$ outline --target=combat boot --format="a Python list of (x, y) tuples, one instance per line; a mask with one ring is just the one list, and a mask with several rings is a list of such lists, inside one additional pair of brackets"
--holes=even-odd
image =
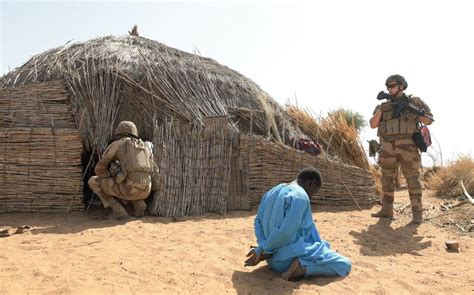
[(132, 202), (134, 209), (134, 213), (135, 217), (143, 217), (147, 206), (146, 207), (146, 203), (142, 200), (138, 200), (136, 201), (132, 201)]
[(393, 219), (394, 215), (393, 210), (393, 203), (383, 203), (382, 206), (381, 210), (379, 212), (371, 214), (372, 217), (381, 218), (388, 218)]
[(124, 208), (121, 203), (116, 200), (118, 199), (112, 198), (109, 204), (113, 211), (113, 218), (118, 219), (116, 220), (121, 220), (125, 219), (129, 217), (127, 212)]
[(420, 210), (412, 210), (412, 219), (411, 223), (417, 225), (421, 224), (423, 221), (422, 211)]

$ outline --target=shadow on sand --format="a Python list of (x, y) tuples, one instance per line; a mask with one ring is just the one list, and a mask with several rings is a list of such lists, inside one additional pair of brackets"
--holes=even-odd
[(375, 256), (385, 256), (399, 254), (403, 254), (422, 255), (418, 252), (432, 245), (432, 241), (422, 241), (426, 237), (417, 235), (417, 225), (409, 224), (393, 229), (391, 220), (387, 219), (379, 219), (377, 223), (371, 225), (365, 230), (359, 232), (353, 231), (348, 233), (355, 238), (354, 243), (361, 246), (360, 252), (362, 255)]
[(95, 207), (86, 212), (58, 213), (6, 213), (0, 214), (0, 226), (8, 228), (16, 228), (26, 226), (30, 228), (28, 231), (33, 234), (68, 234), (81, 232), (90, 229), (94, 229), (118, 226), (123, 225), (129, 222), (138, 221), (154, 224), (166, 224), (178, 222), (190, 221), (199, 222), (205, 220), (220, 220), (236, 218), (245, 218), (255, 215), (255, 211), (230, 211), (223, 215), (215, 213), (207, 213), (197, 216), (171, 217), (146, 216), (142, 218), (138, 218), (130, 217), (124, 220), (116, 220), (110, 217), (111, 212), (110, 209), (98, 208)]
[(266, 265), (265, 265), (255, 269), (255, 270), (246, 272), (240, 271), (235, 271), (232, 276), (233, 285), (238, 294), (291, 294), (300, 289), (301, 285), (309, 285), (322, 287), (345, 278), (338, 277), (314, 277), (304, 278), (295, 282), (283, 280), (278, 273), (274, 272)]

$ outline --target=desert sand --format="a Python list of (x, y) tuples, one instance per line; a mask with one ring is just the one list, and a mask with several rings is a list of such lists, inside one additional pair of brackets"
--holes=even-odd
[[(31, 227), (23, 232), (0, 238), (0, 294), (151, 294), (285, 294), (289, 293), (304, 294), (326, 293), (339, 294), (362, 293), (393, 294), (474, 293), (474, 278), (472, 274), (474, 258), (474, 237), (428, 223), (416, 227), (408, 224), (410, 220), (409, 214), (397, 214), (398, 218), (393, 221), (372, 219), (370, 213), (377, 211), (378, 207), (365, 208), (361, 211), (354, 207), (331, 207), (313, 205), (313, 215), (322, 237), (331, 243), (331, 247), (351, 259), (353, 266), (351, 273), (345, 278), (308, 278), (295, 282), (284, 281), (263, 263), (255, 267), (244, 267), (243, 263), (250, 245), (255, 245), (253, 230), (253, 219), (256, 211), (232, 211), (225, 215), (211, 214), (176, 219), (146, 216), (145, 218), (122, 221), (108, 220), (105, 210), (99, 209), (85, 213), (61, 215), (35, 214), (0, 214), (0, 228), (13, 232), (16, 227), (27, 225)], [(460, 252), (447, 252), (444, 242), (448, 239), (457, 239), (460, 243)], [(409, 203), (406, 192), (396, 194), (396, 203), (401, 204)], [(440, 204), (438, 199), (425, 198), (426, 206)]]

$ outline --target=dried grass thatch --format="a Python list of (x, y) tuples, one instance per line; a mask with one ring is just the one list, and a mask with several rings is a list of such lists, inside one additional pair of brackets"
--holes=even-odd
[(296, 123), (312, 140), (320, 143), (324, 149), (325, 155), (329, 158), (336, 161), (361, 168), (367, 170), (371, 169), (368, 161), (367, 156), (360, 141), (359, 136), (356, 129), (348, 124), (343, 111), (336, 111), (326, 118), (317, 119), (307, 110), (302, 110), (296, 106), (287, 105), (286, 110), (289, 115)]
[(429, 177), (427, 181), (426, 186), (434, 192), (435, 196), (443, 198), (454, 198), (463, 195), (461, 184), (462, 181), (468, 193), (472, 196), (474, 195), (474, 160), (469, 156), (461, 156), (454, 162), (446, 167), (442, 167), (434, 174)]
[(263, 113), (265, 116), (237, 117), (236, 121), (244, 126), (252, 125), (259, 128), (252, 128), (253, 132), (279, 140), (302, 134), (299, 130), (293, 126), (282, 108), (253, 82), (237, 72), (217, 63), (213, 60), (171, 48), (158, 42), (141, 37), (131, 36), (108, 36), (81, 43), (69, 44), (49, 50), (33, 57), (25, 64), (2, 77), (0, 83), (5, 87), (15, 87), (40, 81), (65, 80), (73, 94), (77, 115), (78, 129), (87, 136), (86, 149), (101, 153), (109, 141), (114, 125), (122, 119), (132, 120), (137, 124), (142, 137), (150, 140), (153, 136), (153, 120), (163, 123), (165, 118), (173, 117), (187, 123), (202, 125), (205, 117), (235, 114), (235, 110), (249, 110)]

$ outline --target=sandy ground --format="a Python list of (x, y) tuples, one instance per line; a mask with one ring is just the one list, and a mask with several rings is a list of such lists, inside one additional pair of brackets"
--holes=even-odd
[[(22, 214), (0, 214), (0, 228), (6, 229), (26, 225), (32, 227), (23, 233), (0, 238), (0, 294), (67, 294), (71, 293), (130, 294), (145, 294), (149, 293), (170, 294), (188, 293), (199, 294), (279, 294), (296, 293), (300, 294), (329, 293), (388, 293), (393, 294), (474, 293), (474, 278), (472, 274), (474, 258), (474, 236), (464, 235), (426, 223), (417, 228), (408, 224), (409, 216), (401, 215), (393, 222), (381, 221), (371, 218), (369, 213), (377, 211), (377, 207), (364, 209), (324, 207), (313, 206), (314, 217), (322, 237), (330, 242), (333, 248), (350, 258), (353, 263), (353, 269), (347, 278), (310, 278), (295, 282), (283, 281), (263, 263), (255, 267), (245, 268), (243, 262), (250, 245), (254, 245), (253, 222), (255, 211), (234, 211), (224, 216), (213, 214), (179, 219), (148, 217), (141, 219), (131, 219), (124, 222), (106, 219), (102, 209), (86, 214), (52, 215)], [(448, 239), (459, 239), (462, 249), (457, 253), (447, 252), (443, 242)], [(401, 204), (409, 202), (405, 193), (398, 193), (395, 200)], [(427, 203), (439, 204), (439, 200), (427, 199)]]

